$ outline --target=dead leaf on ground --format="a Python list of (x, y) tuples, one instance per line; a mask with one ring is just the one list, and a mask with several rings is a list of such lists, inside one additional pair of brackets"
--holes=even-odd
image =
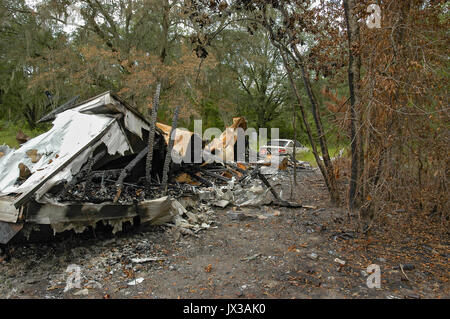
[(205, 267), (205, 272), (210, 273), (212, 269), (212, 264), (209, 264), (209, 265)]
[(243, 163), (237, 163), (238, 168), (243, 170), (247, 170), (246, 164), (245, 166)]
[(25, 143), (29, 140), (32, 139), (24, 133), (23, 134), (22, 130), (19, 130), (16, 136), (16, 139), (19, 144), (21, 144)]
[(186, 173), (181, 173), (183, 174), (178, 175), (175, 179), (176, 182), (181, 183), (186, 183), (192, 185), (199, 185), (201, 184), (197, 181), (192, 180), (191, 176), (190, 175)]

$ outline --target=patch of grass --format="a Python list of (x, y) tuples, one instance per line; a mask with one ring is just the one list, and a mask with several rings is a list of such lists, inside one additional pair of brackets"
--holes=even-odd
[(309, 162), (312, 166), (317, 167), (317, 164), (315, 160), (314, 155), (312, 152), (313, 151), (305, 151), (307, 152), (303, 152), (297, 153), (296, 158), (297, 160), (302, 161)]
[(32, 129), (25, 123), (15, 123), (7, 121), (0, 120), (0, 145), (6, 144), (13, 148), (17, 148), (20, 146), (16, 139), (16, 136), (19, 130), (21, 130), (27, 135), (33, 138), (34, 137), (43, 133), (49, 128), (45, 125)]
[[(316, 161), (313, 153), (311, 147), (308, 147), (309, 151), (297, 153), (296, 158), (297, 160), (309, 162), (313, 167), (317, 167), (317, 163)], [(341, 149), (344, 149), (343, 154), (343, 156), (346, 156), (348, 152), (348, 147), (346, 146), (330, 146), (329, 149), (329, 154), (331, 158), (338, 156)], [(319, 151), (319, 155), (321, 155), (320, 149)]]

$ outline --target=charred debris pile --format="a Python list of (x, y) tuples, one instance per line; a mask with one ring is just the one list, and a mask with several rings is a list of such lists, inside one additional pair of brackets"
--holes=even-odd
[[(195, 145), (204, 145), (202, 139), (192, 132), (177, 128), (178, 109), (176, 108), (172, 126), (156, 122), (157, 99), (152, 111), (152, 117), (148, 119), (112, 92), (106, 92), (79, 104), (73, 99), (44, 117), (41, 121), (53, 121), (53, 127), (47, 132), (27, 141), (16, 151), (3, 146), (0, 152), (0, 243), (6, 243), (28, 224), (49, 224), (57, 232), (72, 229), (80, 232), (100, 221), (111, 224), (117, 232), (123, 223), (139, 216), (141, 221), (155, 224), (174, 223), (174, 227), (201, 229), (210, 225), (195, 217), (185, 209), (193, 203), (203, 203), (203, 209), (209, 205), (224, 207), (231, 203), (238, 206), (261, 204), (269, 191), (273, 196), (272, 204), (289, 207), (301, 207), (296, 203), (291, 203), (280, 198), (271, 185), (264, 170), (276, 165), (276, 171), (288, 169), (294, 163), (286, 157), (275, 160), (262, 159), (256, 164), (241, 163), (236, 160), (236, 151), (238, 128), (247, 129), (245, 118), (234, 118), (232, 124), (222, 134), (196, 152)], [(200, 226), (193, 225), (193, 220)]]

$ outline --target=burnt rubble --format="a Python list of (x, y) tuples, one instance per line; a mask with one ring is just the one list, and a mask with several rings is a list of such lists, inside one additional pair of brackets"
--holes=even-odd
[[(224, 207), (230, 204), (238, 206), (263, 204), (266, 193), (272, 193), (272, 204), (287, 207), (301, 207), (299, 203), (291, 203), (282, 199), (265, 176), (264, 168), (275, 167), (275, 171), (289, 169), (293, 162), (286, 158), (270, 162), (262, 160), (255, 164), (240, 163), (236, 159), (236, 143), (225, 143), (231, 137), (235, 141), (238, 128), (247, 129), (245, 118), (235, 118), (232, 125), (221, 135), (202, 148), (203, 153), (199, 162), (194, 147), (203, 143), (199, 136), (191, 132), (177, 128), (177, 111), (171, 126), (156, 122), (156, 116), (150, 122), (139, 112), (110, 91), (86, 101), (75, 105), (74, 101), (40, 120), (54, 119), (53, 129), (25, 143), (17, 150), (12, 150), (0, 158), (0, 243), (6, 243), (27, 224), (48, 224), (57, 232), (71, 229), (80, 232), (100, 221), (111, 224), (116, 232), (120, 230), (122, 223), (137, 217), (143, 221), (157, 225), (173, 222), (172, 226), (182, 228), (184, 233), (205, 228), (210, 224), (204, 218), (201, 222), (181, 204), (188, 198), (195, 202)], [(23, 177), (23, 169), (29, 173)], [(154, 108), (159, 103), (155, 98)], [(150, 170), (150, 179), (145, 178)]]

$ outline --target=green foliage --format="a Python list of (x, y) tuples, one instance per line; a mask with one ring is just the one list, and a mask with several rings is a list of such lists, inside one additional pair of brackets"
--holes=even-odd
[[(201, 105), (200, 111), (200, 115), (202, 120), (203, 125), (203, 129), (206, 129), (210, 127), (223, 128), (225, 127), (224, 123), (220, 117), (219, 108), (213, 101), (204, 101)], [(193, 130), (193, 125), (192, 128)]]
[[(339, 156), (340, 151), (343, 150), (342, 156), (345, 157), (349, 155), (349, 147), (346, 145), (336, 145), (332, 146), (329, 146), (328, 150), (331, 158)], [(310, 147), (310, 151), (301, 152), (297, 153), (296, 158), (298, 160), (308, 162), (314, 167), (317, 167), (317, 163), (313, 154)], [(319, 154), (321, 157), (321, 153), (319, 149)]]
[(41, 124), (35, 128), (31, 128), (27, 122), (23, 121), (12, 122), (3, 120), (0, 120), (0, 145), (6, 144), (12, 148), (17, 148), (20, 146), (16, 139), (16, 135), (20, 130), (28, 136), (32, 138), (43, 133), (49, 129), (51, 125), (49, 124)]
[[(146, 114), (152, 103), (156, 80), (163, 82), (158, 119), (165, 123), (171, 123), (173, 107), (178, 104), (183, 105), (180, 117), (180, 125), (192, 130), (195, 119), (203, 119), (203, 128), (216, 127), (221, 129), (231, 124), (233, 117), (244, 116), (251, 127), (279, 128), (281, 138), (294, 138), (292, 110), (295, 101), (278, 52), (271, 44), (266, 34), (261, 30), (248, 31), (244, 22), (224, 29), (208, 39), (208, 57), (200, 60), (196, 55), (196, 46), (203, 40), (191, 38), (199, 32), (173, 1), (88, 1), (66, 0), (63, 5), (60, 1), (43, 0), (33, 9), (24, 1), (0, 0), (0, 16), (3, 20), (0, 29), (0, 117), (12, 129), (1, 136), (9, 143), (15, 144), (15, 128), (33, 129), (37, 120), (52, 109), (78, 94), (82, 100), (108, 90), (115, 91)], [(64, 30), (64, 22), (70, 15), (69, 5), (75, 3), (80, 6), (81, 22), (79, 27)], [(297, 110), (297, 139), (305, 145), (309, 144)], [(217, 21), (208, 25), (209, 31), (221, 26), (225, 18), (217, 17)], [(52, 95), (52, 105), (44, 93), (47, 89)], [(324, 126), (332, 135), (331, 125), (325, 120)], [(187, 31), (186, 24), (190, 25), (195, 31)], [(323, 83), (313, 88), (317, 93)], [(94, 15), (102, 18), (97, 20), (91, 20)], [(308, 122), (313, 123), (309, 113)], [(307, 95), (302, 91), (305, 100)]]

